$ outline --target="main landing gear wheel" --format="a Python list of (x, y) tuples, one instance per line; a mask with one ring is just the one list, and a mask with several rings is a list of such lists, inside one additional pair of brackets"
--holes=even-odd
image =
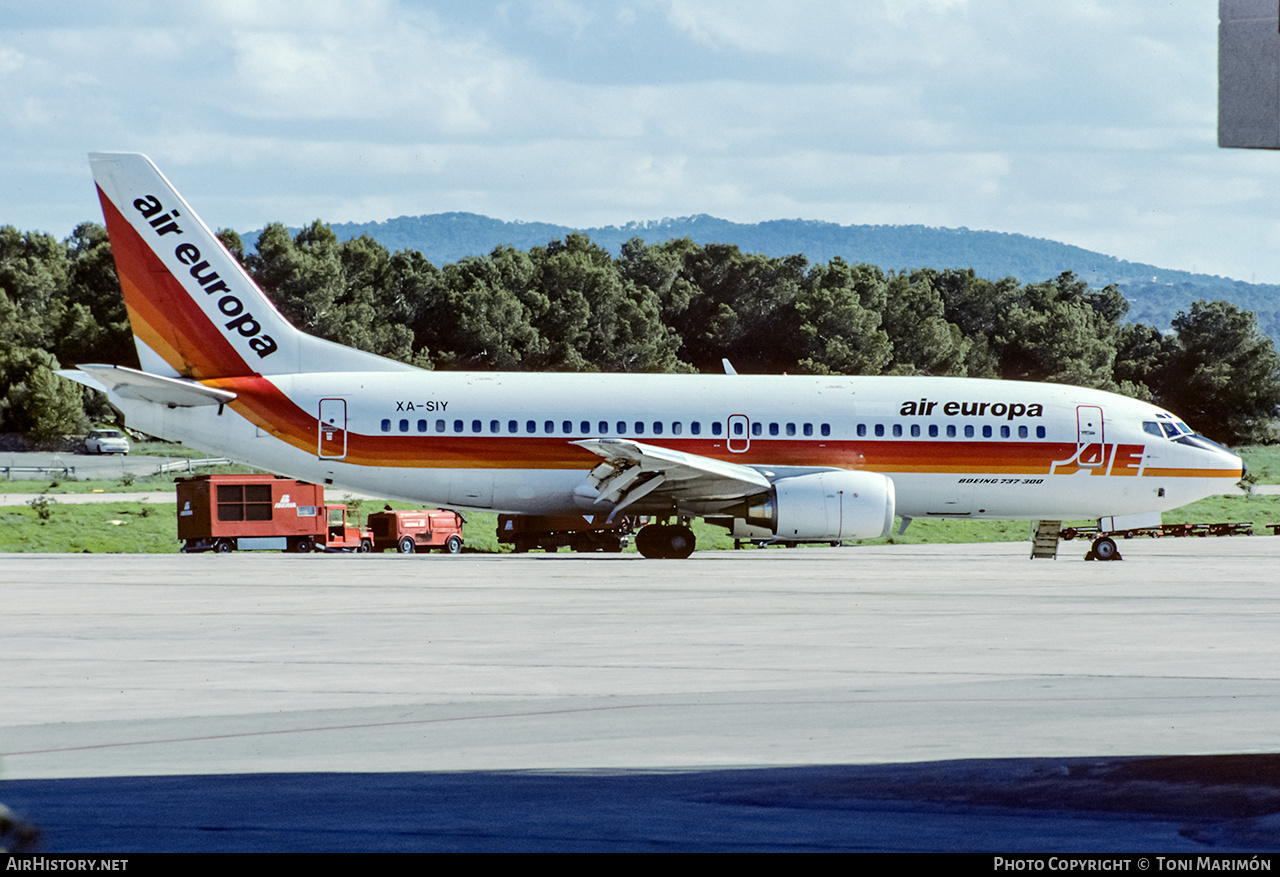
[(679, 525), (647, 525), (636, 534), (636, 545), (639, 552), (647, 558), (682, 559), (689, 557), (696, 546), (696, 538), (690, 527)]
[(1109, 537), (1102, 537), (1093, 542), (1088, 558), (1104, 561), (1113, 561), (1122, 559), (1115, 541)]

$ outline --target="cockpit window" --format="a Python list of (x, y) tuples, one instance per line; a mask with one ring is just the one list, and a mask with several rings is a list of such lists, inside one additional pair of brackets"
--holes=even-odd
[[(1194, 434), (1192, 430), (1184, 423), (1171, 415), (1166, 413), (1157, 413), (1158, 424), (1162, 429), (1165, 436), (1171, 439), (1175, 439), (1181, 435), (1187, 435)], [(1144, 429), (1149, 432), (1148, 424), (1144, 423)]]
[(1143, 421), (1143, 431), (1156, 436), (1161, 436), (1175, 441), (1181, 436), (1195, 434), (1186, 424), (1169, 414), (1159, 413), (1156, 421)]
[(1200, 435), (1189, 433), (1176, 439), (1177, 443), (1208, 450), (1217, 450), (1231, 453), (1228, 448)]

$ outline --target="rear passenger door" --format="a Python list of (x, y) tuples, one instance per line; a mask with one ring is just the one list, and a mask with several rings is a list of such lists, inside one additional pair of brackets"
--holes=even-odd
[(341, 459), (346, 456), (347, 448), (347, 415), (345, 399), (320, 399), (319, 408), (318, 455), (321, 459)]

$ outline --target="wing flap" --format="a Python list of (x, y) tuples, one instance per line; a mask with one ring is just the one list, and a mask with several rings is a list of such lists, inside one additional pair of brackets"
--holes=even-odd
[(647, 497), (653, 496), (675, 501), (701, 503), (737, 500), (769, 489), (770, 481), (763, 473), (749, 467), (625, 439), (601, 438), (577, 441), (573, 443), (602, 456), (605, 461), (593, 468), (587, 480), (598, 492), (597, 503), (610, 502), (615, 503), (615, 512)]

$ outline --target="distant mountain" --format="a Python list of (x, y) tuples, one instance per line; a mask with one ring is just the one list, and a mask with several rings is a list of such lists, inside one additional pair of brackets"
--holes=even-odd
[[(486, 254), (501, 244), (525, 250), (579, 231), (617, 255), (623, 242), (637, 236), (651, 243), (687, 237), (698, 243), (734, 243), (743, 251), (775, 256), (802, 254), (812, 262), (824, 262), (838, 256), (852, 263), (868, 262), (889, 271), (922, 267), (973, 269), (977, 275), (992, 279), (1012, 276), (1023, 282), (1042, 281), (1069, 270), (1094, 287), (1117, 284), (1131, 304), (1130, 318), (1166, 329), (1175, 314), (1198, 299), (1222, 299), (1256, 312), (1263, 330), (1280, 342), (1280, 286), (1256, 284), (1131, 262), (1067, 244), (1017, 234), (919, 226), (849, 225), (798, 219), (742, 224), (703, 215), (583, 229), (538, 222), (509, 222), (469, 213), (443, 213), (368, 223), (337, 223), (331, 229), (343, 240), (367, 234), (390, 250), (415, 249), (438, 266), (470, 256)], [(247, 247), (256, 241), (257, 232), (244, 236)]]

